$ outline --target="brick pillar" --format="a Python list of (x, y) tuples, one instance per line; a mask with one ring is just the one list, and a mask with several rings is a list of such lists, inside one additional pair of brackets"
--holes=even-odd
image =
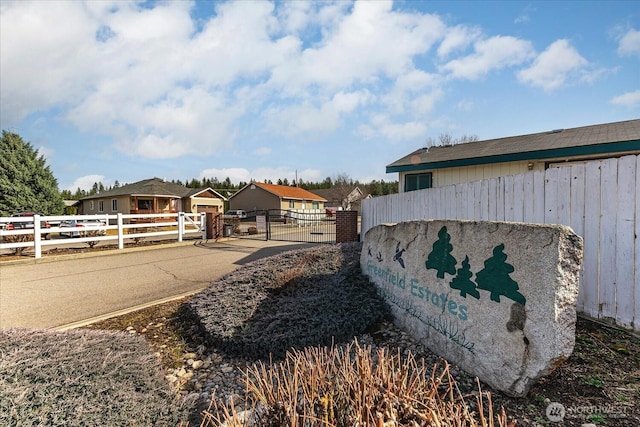
[(356, 242), (359, 240), (357, 227), (358, 215), (358, 211), (336, 211), (336, 243), (351, 242)]

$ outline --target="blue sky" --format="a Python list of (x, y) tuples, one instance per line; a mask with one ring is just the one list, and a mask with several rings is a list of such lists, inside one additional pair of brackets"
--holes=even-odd
[(385, 166), (446, 133), (454, 137), (473, 134), (485, 139), (640, 118), (640, 6), (634, 1), (537, 2), (427, 1), (308, 2), (304, 1), (169, 2), (109, 1), (0, 1), (0, 126), (21, 135), (44, 155), (62, 189), (90, 188), (96, 180), (109, 185), (157, 177), (183, 180), (206, 177), (239, 181), (278, 179), (318, 181), (344, 174), (365, 183), (374, 179), (395, 180), (398, 174), (385, 174)]

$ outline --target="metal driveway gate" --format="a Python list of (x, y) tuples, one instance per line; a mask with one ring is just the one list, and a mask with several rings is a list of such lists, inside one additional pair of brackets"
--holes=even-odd
[(248, 212), (246, 218), (234, 219), (225, 219), (226, 234), (230, 234), (234, 237), (251, 239), (319, 243), (336, 243), (336, 215), (329, 211), (305, 211), (272, 209), (262, 211)]

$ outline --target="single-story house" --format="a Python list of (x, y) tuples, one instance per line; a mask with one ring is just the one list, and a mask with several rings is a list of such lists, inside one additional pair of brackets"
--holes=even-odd
[(566, 129), (558, 129), (539, 133), (472, 142), (446, 146), (437, 146), (421, 148), (386, 166), (386, 173), (399, 172), (399, 192), (404, 192), (434, 187), (438, 187), (509, 175), (521, 174), (533, 170), (540, 170), (589, 160), (619, 157), (632, 154), (640, 154), (640, 119)]
[(292, 209), (299, 210), (324, 209), (326, 200), (322, 197), (302, 188), (289, 186), (269, 184), (257, 182), (251, 182), (237, 192), (229, 198), (229, 209), (235, 210), (240, 209), (247, 211), (252, 211), (273, 209), (286, 210)]
[(225, 197), (210, 188), (199, 188), (195, 189), (168, 182), (158, 178), (154, 178), (128, 184), (81, 199), (78, 214), (114, 214), (118, 213), (129, 214), (174, 213), (181, 212), (190, 213), (213, 212), (222, 212), (224, 208)]
[(314, 189), (313, 193), (326, 199), (325, 208), (336, 210), (360, 210), (360, 204), (361, 200), (372, 197), (370, 194), (366, 194), (357, 186), (340, 186), (326, 189)]

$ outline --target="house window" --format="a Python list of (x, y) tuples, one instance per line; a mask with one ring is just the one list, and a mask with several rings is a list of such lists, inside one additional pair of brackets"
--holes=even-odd
[(404, 188), (405, 192), (423, 189), (430, 188), (432, 187), (432, 172), (417, 174), (410, 174), (405, 176), (405, 183)]
[(111, 202), (111, 211), (113, 212), (117, 212), (118, 210), (118, 206), (117, 199), (112, 199)]
[(153, 200), (143, 199), (138, 199), (137, 203), (138, 205), (138, 210), (152, 210), (153, 208)]
[(295, 208), (295, 201), (293, 200), (289, 200), (289, 208)]
[(319, 202), (312, 202), (312, 209), (319, 209)]
[(104, 212), (104, 202), (105, 201), (101, 200), (99, 201), (98, 202), (98, 211), (100, 212)]
[(89, 206), (89, 210), (92, 211), (95, 209), (95, 205), (93, 199), (91, 202), (90, 200)]

